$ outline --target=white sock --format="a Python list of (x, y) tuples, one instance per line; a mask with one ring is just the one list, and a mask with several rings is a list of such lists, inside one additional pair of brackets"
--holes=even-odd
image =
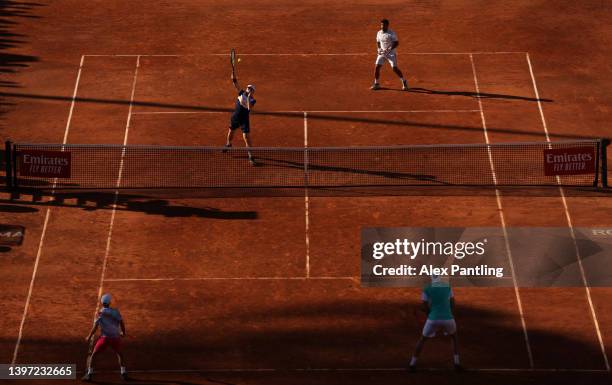
[(458, 354), (454, 354), (453, 356), (454, 362), (455, 365), (459, 365), (460, 363), (459, 356)]
[(378, 79), (375, 79), (374, 82), (374, 84), (378, 84), (379, 83)]
[(411, 359), (410, 364), (410, 366), (412, 366), (416, 365), (417, 359), (414, 355)]
[(405, 79), (404, 78), (400, 78), (401, 82), (404, 83), (405, 81)]
[(126, 368), (125, 366), (121, 366), (120, 368), (121, 374), (125, 374), (126, 372)]
[(87, 374), (93, 374), (93, 368), (91, 367), (90, 366), (87, 370)]

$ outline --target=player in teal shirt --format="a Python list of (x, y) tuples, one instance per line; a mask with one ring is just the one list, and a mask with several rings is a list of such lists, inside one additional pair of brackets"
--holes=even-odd
[(424, 346), (427, 339), (435, 337), (438, 331), (442, 331), (444, 335), (450, 336), (452, 341), (454, 366), (456, 370), (461, 370), (459, 358), (456, 328), (456, 324), (453, 316), (455, 304), (454, 295), (452, 289), (448, 283), (441, 280), (439, 276), (432, 276), (432, 282), (423, 289), (422, 297), (423, 307), (427, 315), (427, 320), (423, 328), (422, 335), (417, 344), (408, 368), (412, 371), (416, 370), (416, 362)]

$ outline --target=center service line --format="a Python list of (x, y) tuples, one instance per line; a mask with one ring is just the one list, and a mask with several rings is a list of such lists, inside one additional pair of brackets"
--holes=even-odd
[[(534, 368), (534, 362), (529, 339), (521, 298), (516, 280), (516, 276), (512, 254), (508, 239), (507, 228), (504, 215), (500, 192), (497, 186), (497, 178), (494, 164), (491, 152), (490, 147), (487, 147), (490, 166), (495, 187), (496, 198), (499, 216), (503, 231), (506, 251), (509, 259), (512, 274), (513, 284), (523, 331), (524, 337), (530, 368)], [(486, 144), (490, 144), (484, 111), (480, 97), (477, 97), (480, 113), (482, 126)], [(471, 53), (469, 56), (471, 64), (475, 88), (477, 96), (481, 95), (473, 56)]]
[[(102, 294), (104, 281), (110, 249), (114, 223), (119, 193), (118, 189), (121, 184), (125, 153), (125, 146), (122, 150), (121, 158), (116, 185), (116, 189), (114, 195), (114, 200), (111, 215), (105, 251), (100, 278), (98, 291), (96, 301), (96, 306), (94, 312), (94, 319), (97, 312), (98, 306), (98, 301)], [(131, 120), (138, 72), (140, 65), (140, 58), (138, 55), (134, 74), (133, 81), (127, 119), (125, 127), (123, 146), (127, 145), (128, 140), (129, 128)]]
[(309, 207), (308, 184), (308, 128), (307, 119), (308, 113), (304, 111), (304, 167), (305, 189), (304, 187), (305, 195), (305, 236), (306, 258), (306, 277), (309, 278), (310, 276), (309, 243)]

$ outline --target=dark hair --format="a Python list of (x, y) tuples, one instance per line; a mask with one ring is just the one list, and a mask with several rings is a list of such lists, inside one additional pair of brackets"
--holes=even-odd
[(387, 19), (382, 19), (380, 22), (383, 24), (389, 25), (389, 20)]

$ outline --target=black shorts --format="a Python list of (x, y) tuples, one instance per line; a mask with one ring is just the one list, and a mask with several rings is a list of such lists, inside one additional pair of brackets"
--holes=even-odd
[(250, 126), (249, 117), (248, 115), (242, 116), (233, 114), (231, 117), (229, 129), (233, 131), (234, 130), (240, 127), (241, 127), (242, 132), (246, 134), (250, 132)]

